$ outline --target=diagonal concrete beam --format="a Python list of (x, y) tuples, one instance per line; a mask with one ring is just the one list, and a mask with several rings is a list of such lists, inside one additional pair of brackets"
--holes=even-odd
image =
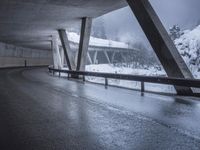
[(93, 63), (96, 64), (97, 62), (98, 51), (95, 51), (95, 53), (93, 59)]
[(110, 58), (109, 57), (107, 51), (103, 51), (108, 63), (111, 64)]
[(116, 52), (113, 52), (111, 59), (111, 62), (114, 63), (114, 59), (115, 59)]
[(79, 48), (77, 63), (77, 67), (76, 70), (79, 71), (85, 71), (85, 66), (87, 62), (87, 55), (89, 44), (91, 30), (92, 24), (92, 18), (82, 18), (81, 31), (80, 39)]
[(58, 31), (62, 46), (64, 51), (65, 57), (69, 70), (71, 70), (75, 69), (75, 64), (73, 59), (73, 55), (71, 51), (69, 41), (65, 30), (63, 29), (59, 29)]
[(90, 64), (92, 64), (92, 59), (90, 53), (88, 51), (87, 56)]
[[(156, 13), (150, 3), (149, 0), (127, 0), (128, 3), (130, 7), (135, 15), (145, 34), (153, 48), (156, 54), (164, 68), (166, 72), (169, 77), (186, 78), (193, 78), (193, 76), (182, 58), (179, 53), (177, 49), (172, 41)], [(177, 94), (184, 95), (191, 94), (193, 93), (191, 89), (192, 88), (188, 88), (175, 86), (175, 88), (177, 92)]]

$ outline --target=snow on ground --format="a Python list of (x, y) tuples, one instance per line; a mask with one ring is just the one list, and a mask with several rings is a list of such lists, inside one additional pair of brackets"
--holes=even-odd
[[(135, 69), (123, 67), (115, 67), (114, 65), (104, 64), (100, 64), (98, 65), (87, 65), (86, 67), (86, 71), (97, 72), (115, 73), (120, 74), (140, 75), (151, 76), (164, 76), (166, 75), (164, 71), (159, 71), (156, 69), (152, 67), (147, 69)], [(154, 84), (150, 83), (145, 83), (145, 90), (149, 91), (173, 93), (175, 93), (175, 90), (173, 86), (167, 85)], [(128, 81), (122, 80), (110, 79), (108, 80), (109, 84), (109, 85), (113, 85), (123, 87), (134, 89), (139, 89), (141, 88), (141, 84), (140, 82)], [(100, 83), (104, 84), (105, 83), (105, 79), (103, 78), (91, 77), (87, 77), (86, 80), (96, 83)]]
[(163, 71), (159, 71), (156, 69), (152, 67), (147, 69), (135, 69), (124, 67), (115, 67), (114, 65), (110, 64), (100, 64), (96, 65), (87, 65), (86, 68), (87, 71), (96, 72), (105, 72), (109, 73), (126, 74), (138, 75), (155, 76), (165, 76), (165, 72)]
[[(101, 47), (103, 46), (108, 47), (123, 48), (129, 48), (129, 45), (125, 43), (116, 41), (109, 40), (97, 38), (91, 36), (90, 39), (90, 45), (93, 46), (101, 46)], [(69, 41), (76, 42), (74, 43), (79, 43), (80, 37), (81, 36), (76, 33), (72, 32), (69, 32), (67, 33)]]

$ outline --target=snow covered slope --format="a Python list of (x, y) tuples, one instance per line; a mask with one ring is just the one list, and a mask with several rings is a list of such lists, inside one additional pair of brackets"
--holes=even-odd
[(200, 25), (194, 29), (190, 31), (191, 30), (188, 30), (184, 31), (184, 33), (180, 38), (175, 40), (175, 44), (183, 58), (195, 77), (196, 78), (200, 78)]
[[(164, 71), (164, 70), (159, 71), (155, 68), (154, 67), (150, 67), (147, 69), (136, 69), (124, 67), (117, 67), (113, 65), (105, 64), (100, 64), (96, 65), (88, 65), (86, 66), (86, 70), (92, 72), (103, 72), (119, 74), (126, 74), (137, 75), (156, 76), (165, 76), (166, 74)], [(141, 83), (139, 82), (129, 81), (123, 80), (109, 79), (108, 81), (109, 85), (113, 85), (123, 87), (134, 89), (140, 89), (141, 87)], [(150, 91), (152, 91), (157, 92), (155, 91), (170, 93), (175, 93), (175, 90), (173, 86), (167, 85), (161, 85), (157, 84), (145, 83), (145, 90)], [(96, 83), (100, 83), (104, 84), (105, 83), (105, 79), (104, 78), (92, 77), (86, 77), (86, 80)]]
[(105, 72), (110, 73), (123, 74), (138, 75), (155, 76), (165, 76), (165, 74), (164, 70), (162, 70), (158, 71), (157, 69), (153, 67), (149, 67), (148, 69), (144, 69), (134, 68), (136, 69), (125, 67), (115, 67), (114, 65), (108, 64), (100, 64), (96, 65), (88, 65), (86, 66), (86, 70), (92, 72)]

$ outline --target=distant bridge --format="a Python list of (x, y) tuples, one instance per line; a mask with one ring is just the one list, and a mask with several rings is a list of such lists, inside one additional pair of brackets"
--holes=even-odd
[[(108, 63), (111, 64), (109, 63), (113, 63), (115, 62), (115, 58), (116, 54), (122, 55), (120, 56), (123, 58), (125, 58), (124, 54), (130, 53), (129, 54), (133, 53), (137, 55), (140, 51), (138, 48), (124, 48), (109, 46), (111, 47), (105, 46), (98, 46), (90, 45), (88, 49), (88, 53), (87, 56), (90, 64), (94, 64), (98, 63), (97, 57), (99, 52), (103, 52)], [(79, 44), (74, 42), (71, 42), (70, 40), (70, 46), (71, 48), (74, 52), (78, 50)], [(93, 57), (92, 59), (92, 54), (90, 53), (94, 53)], [(108, 51), (110, 53), (110, 57), (108, 53)]]

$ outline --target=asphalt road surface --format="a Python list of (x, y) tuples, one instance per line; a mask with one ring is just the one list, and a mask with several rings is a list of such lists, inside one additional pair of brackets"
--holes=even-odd
[(200, 99), (192, 97), (178, 97), (164, 96), (153, 94), (145, 94), (141, 96), (140, 92), (113, 87), (106, 89), (103, 86), (90, 83), (83, 83), (79, 81), (70, 80), (49, 75), (46, 68), (37, 68), (33, 69), (4, 69), (0, 70), (0, 150), (93, 150), (157, 150), (200, 150)]

